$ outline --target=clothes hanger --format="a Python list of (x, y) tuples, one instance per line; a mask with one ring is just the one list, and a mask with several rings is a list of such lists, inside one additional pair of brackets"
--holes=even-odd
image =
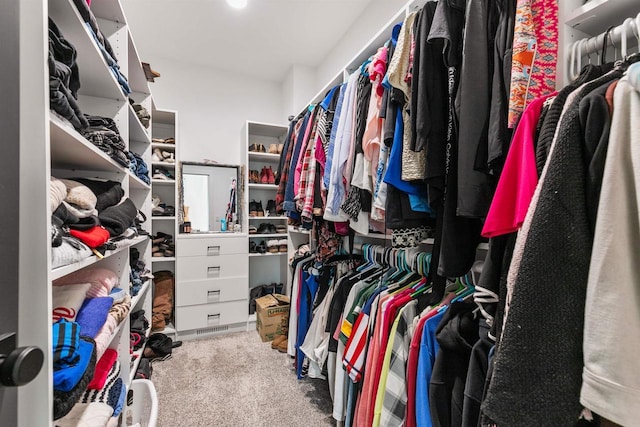
[(370, 56), (368, 59), (364, 61), (360, 68), (360, 73), (365, 76), (369, 78), (369, 74), (367, 70), (367, 65), (371, 63), (372, 62), (372, 58)]

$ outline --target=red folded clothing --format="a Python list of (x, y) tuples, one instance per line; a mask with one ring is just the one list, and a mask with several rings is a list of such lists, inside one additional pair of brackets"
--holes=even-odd
[(86, 388), (96, 390), (101, 390), (104, 386), (108, 375), (118, 356), (118, 354), (115, 350), (111, 349), (107, 349), (96, 365), (95, 372), (92, 380)]
[(70, 234), (74, 237), (80, 240), (84, 243), (91, 248), (96, 248), (105, 244), (108, 240), (110, 236), (109, 232), (104, 228), (100, 226), (96, 226), (84, 231), (80, 230), (70, 229)]

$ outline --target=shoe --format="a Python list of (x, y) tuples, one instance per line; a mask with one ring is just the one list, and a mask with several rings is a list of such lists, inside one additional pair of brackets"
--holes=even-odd
[(175, 163), (175, 153), (168, 151), (161, 151), (161, 153), (163, 157), (163, 161), (169, 163)]
[(267, 176), (267, 183), (272, 185), (275, 184), (275, 175), (270, 165), (268, 168), (265, 168), (265, 173)]
[(250, 173), (249, 178), (249, 182), (252, 183), (260, 183), (260, 175), (257, 170), (251, 170)]
[(277, 349), (279, 345), (282, 341), (287, 339), (287, 336), (285, 335), (279, 335), (272, 341), (271, 346), (272, 349)]
[(249, 204), (249, 216), (251, 217), (255, 217), (259, 214), (257, 214), (258, 206), (257, 202), (254, 200), (252, 200)]
[(249, 151), (252, 152), (265, 153), (266, 151), (264, 145), (260, 144), (251, 144), (249, 147)]
[(267, 249), (267, 245), (266, 245), (265, 241), (261, 241), (260, 244), (258, 244), (256, 248), (258, 252), (258, 253), (262, 254), (266, 253)]
[(250, 289), (249, 308), (249, 314), (254, 314), (256, 310), (256, 299), (260, 297), (262, 292), (262, 285), (260, 285)]
[(249, 253), (257, 253), (257, 245), (254, 241), (250, 241), (249, 244)]
[(153, 150), (152, 157), (152, 162), (162, 162), (163, 160), (161, 153), (159, 148), (157, 148)]
[(268, 153), (273, 154), (279, 154), (278, 148), (278, 144), (270, 144), (269, 147)]
[(278, 240), (268, 240), (267, 243), (267, 248), (268, 252), (273, 253), (278, 253), (279, 251), (278, 242), (279, 244)]
[(257, 203), (257, 207), (256, 212), (257, 210), (257, 216), (260, 217), (264, 217), (264, 210), (262, 206), (262, 202), (260, 201), (258, 202)]
[(283, 295), (284, 293), (284, 284), (282, 283), (278, 283), (276, 286), (275, 291), (274, 293)]
[(156, 77), (157, 78), (161, 76), (161, 74), (151, 68), (150, 64), (146, 63), (147, 62), (143, 62), (141, 63), (147, 81), (150, 82), (154, 82)]
[(267, 169), (266, 167), (263, 167), (260, 173), (260, 183), (263, 184), (268, 184), (269, 182), (269, 178), (268, 174)]
[(282, 239), (278, 241), (278, 248), (279, 252), (283, 253), (288, 251), (288, 240), (286, 239)]
[(268, 200), (266, 207), (266, 212), (267, 216), (275, 216), (276, 214), (275, 209), (276, 211), (275, 205), (275, 201), (273, 200)]
[(161, 168), (156, 168), (152, 177), (153, 179), (168, 180), (175, 180), (175, 178), (168, 170)]
[(276, 233), (279, 234), (286, 234), (287, 230), (287, 227), (284, 225), (277, 225), (276, 228)]
[(251, 225), (250, 227), (249, 225), (249, 234), (256, 234), (257, 232), (257, 230), (255, 226)]
[(288, 339), (285, 339), (281, 341), (277, 347), (277, 350), (282, 353), (287, 353), (288, 347)]

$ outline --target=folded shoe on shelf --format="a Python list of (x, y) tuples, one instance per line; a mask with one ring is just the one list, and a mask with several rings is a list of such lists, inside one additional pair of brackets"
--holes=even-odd
[(277, 240), (268, 240), (267, 242), (267, 246), (268, 252), (272, 253), (276, 253), (279, 252), (279, 241)]

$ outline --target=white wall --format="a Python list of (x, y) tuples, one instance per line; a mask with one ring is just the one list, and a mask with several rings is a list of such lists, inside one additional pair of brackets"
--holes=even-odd
[(150, 85), (157, 107), (178, 110), (179, 128), (180, 160), (189, 161), (201, 161), (205, 158), (228, 164), (240, 164), (245, 160), (241, 155), (241, 141), (243, 129), (246, 120), (286, 124), (286, 117), (283, 113), (281, 85), (274, 83), (189, 63), (184, 63), (158, 57), (145, 57), (145, 61), (149, 62), (154, 70), (158, 71), (162, 76)]
[(317, 92), (317, 81), (315, 69), (311, 67), (300, 65), (293, 65), (287, 73), (282, 83), (283, 109), (284, 119), (286, 120), (289, 115), (295, 115), (303, 109), (309, 101)]
[(364, 11), (356, 20), (327, 57), (322, 60), (316, 70), (316, 89), (310, 94), (309, 99), (316, 93), (323, 88), (325, 84), (336, 76), (340, 71), (368, 42), (407, 2), (407, 0), (372, 0)]

